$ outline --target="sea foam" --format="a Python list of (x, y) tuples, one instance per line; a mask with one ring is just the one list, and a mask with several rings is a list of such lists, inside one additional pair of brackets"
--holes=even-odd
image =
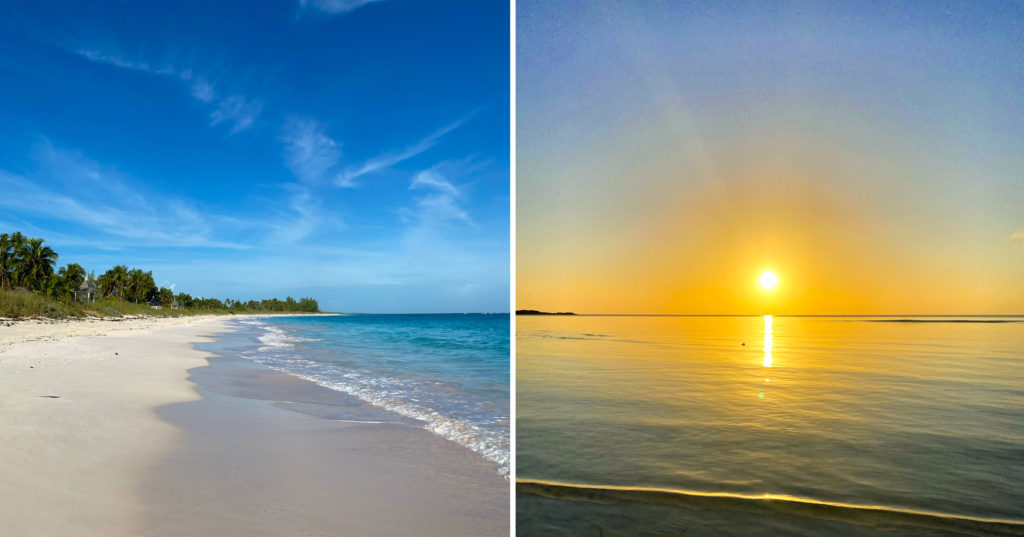
[(325, 338), (306, 337), (259, 320), (244, 320), (239, 323), (258, 330), (259, 347), (242, 353), (241, 356), (276, 370), (310, 381), (327, 388), (354, 396), (379, 408), (422, 422), (425, 429), (441, 437), (471, 449), (495, 464), (499, 474), (508, 478), (510, 464), (509, 417), (486, 408), (480, 401), (461, 393), (442, 382), (402, 375), (390, 375), (324, 359), (310, 359), (309, 350), (303, 344), (324, 342)]

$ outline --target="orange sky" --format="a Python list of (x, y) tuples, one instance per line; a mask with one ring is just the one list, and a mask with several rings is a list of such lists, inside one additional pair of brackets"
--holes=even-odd
[[(1020, 88), (1024, 50), (1014, 18), (980, 10), (955, 14), (926, 3), (875, 9), (861, 3), (806, 10), (786, 3), (720, 5), (697, 11), (672, 3), (619, 2), (566, 11), (554, 5), (539, 5), (517, 25), (517, 308), (598, 313), (847, 314), (1024, 314), (1024, 124), (1019, 120), (1024, 101)], [(764, 269), (774, 269), (781, 281), (774, 293), (765, 293), (756, 282)]]
[[(901, 147), (869, 159), (826, 143), (765, 138), (755, 143), (703, 144), (700, 160), (686, 155), (696, 150), (668, 151), (656, 139), (649, 148), (633, 149), (625, 163), (608, 153), (603, 158), (615, 162), (574, 166), (570, 158), (556, 167), (520, 161), (517, 219), (517, 308), (602, 313), (940, 314), (1024, 313), (1024, 244), (1012, 237), (1012, 201), (1020, 196), (1020, 188), (1009, 184), (960, 182), (933, 175), (935, 163), (903, 152)], [(757, 277), (768, 268), (779, 275), (780, 285), (770, 293), (760, 288)], [(628, 129), (617, 135), (635, 148), (641, 136), (661, 134), (647, 124), (642, 133)], [(535, 168), (552, 171), (549, 177), (529, 177)], [(945, 173), (952, 179), (961, 171), (955, 168)]]

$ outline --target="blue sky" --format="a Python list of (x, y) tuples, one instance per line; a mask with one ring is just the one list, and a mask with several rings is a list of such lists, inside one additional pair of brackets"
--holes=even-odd
[(0, 16), (0, 228), (45, 238), (61, 255), (59, 263), (76, 262), (99, 274), (118, 263), (153, 271), (158, 284), (199, 295), (238, 299), (312, 295), (328, 310), (376, 312), (509, 311), (509, 135), (508, 6), (500, 2), (422, 2), (411, 0), (283, 0), (274, 2), (5, 3)]

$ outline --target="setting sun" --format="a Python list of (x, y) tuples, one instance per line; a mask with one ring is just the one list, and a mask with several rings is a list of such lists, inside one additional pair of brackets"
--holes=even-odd
[(771, 290), (775, 288), (778, 282), (778, 279), (774, 272), (770, 271), (765, 271), (760, 275), (759, 282), (761, 287), (767, 290)]

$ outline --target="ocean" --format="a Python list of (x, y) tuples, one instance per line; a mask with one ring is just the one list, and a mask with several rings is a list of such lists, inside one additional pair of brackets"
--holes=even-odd
[(352, 396), (422, 426), (433, 433), (471, 449), (493, 463), (498, 473), (508, 476), (510, 452), (509, 363), (510, 343), (508, 314), (456, 314), (380, 315), (360, 314), (356, 315), (244, 318), (235, 321), (252, 344), (238, 348), (238, 356)]
[(1024, 318), (1018, 317), (524, 316), (517, 317), (517, 535), (1024, 535)]

